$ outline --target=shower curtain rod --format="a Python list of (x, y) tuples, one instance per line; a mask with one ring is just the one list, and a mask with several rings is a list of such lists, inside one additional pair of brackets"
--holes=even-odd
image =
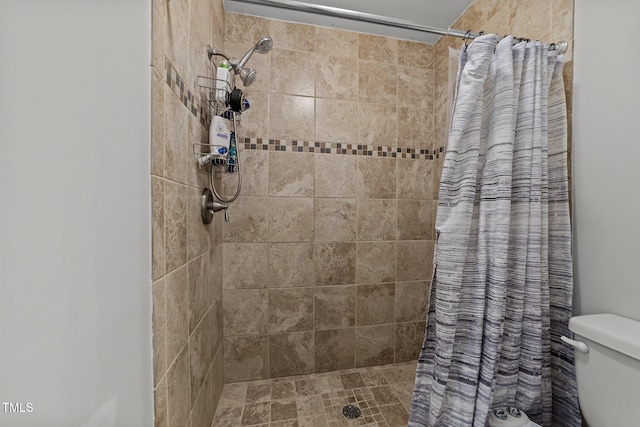
[[(479, 33), (475, 33), (468, 31), (463, 31), (450, 28), (444, 29), (429, 26), (406, 20), (388, 17), (346, 9), (309, 3), (306, 3), (293, 0), (231, 0), (236, 2), (270, 6), (284, 9), (304, 12), (371, 23), (393, 27), (407, 29), (436, 34), (472, 39), (482, 35)], [(550, 44), (549, 50), (557, 51), (561, 54), (566, 52), (568, 45), (565, 41)]]

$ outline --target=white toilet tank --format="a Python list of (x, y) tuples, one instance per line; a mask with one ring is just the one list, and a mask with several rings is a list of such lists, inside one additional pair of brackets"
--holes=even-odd
[(640, 427), (640, 322), (610, 314), (576, 316), (570, 319), (569, 328), (574, 334), (574, 340), (586, 343), (588, 347), (588, 352), (581, 351), (578, 344), (575, 353), (576, 374), (578, 391), (578, 397), (582, 413), (589, 427)]

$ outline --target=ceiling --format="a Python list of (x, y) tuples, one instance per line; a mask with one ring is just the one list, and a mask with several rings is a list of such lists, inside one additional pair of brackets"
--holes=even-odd
[[(297, 0), (301, 3), (313, 4), (344, 9), (408, 21), (432, 27), (448, 29), (474, 0), (399, 0), (395, 1), (387, 0), (317, 0), (311, 1)], [(287, 21), (348, 30), (365, 33), (387, 36), (402, 39), (420, 41), (432, 44), (438, 40), (440, 35), (427, 33), (420, 31), (393, 27), (384, 25), (326, 16), (306, 12), (294, 11), (272, 6), (251, 4), (233, 0), (224, 0), (225, 11), (240, 13)]]

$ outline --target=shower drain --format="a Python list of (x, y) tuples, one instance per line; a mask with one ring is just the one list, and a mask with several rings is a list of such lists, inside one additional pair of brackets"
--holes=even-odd
[(342, 411), (345, 417), (351, 419), (355, 419), (361, 416), (361, 409), (354, 405), (345, 405)]

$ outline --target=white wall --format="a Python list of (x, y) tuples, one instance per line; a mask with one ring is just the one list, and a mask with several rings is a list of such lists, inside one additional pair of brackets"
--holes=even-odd
[[(150, 118), (150, 1), (102, 0), (11, 1), (0, 0), (0, 426), (152, 426), (150, 247)], [(1, 403), (21, 403), (24, 411), (30, 402), (33, 412), (9, 413), (10, 407)]]
[(576, 286), (574, 304), (576, 314), (609, 312), (640, 320), (640, 130), (640, 81), (637, 74), (640, 69), (640, 57), (637, 53), (637, 33), (640, 4), (637, 0), (614, 0), (610, 1), (578, 0), (575, 4), (574, 110), (573, 114), (574, 250)]

